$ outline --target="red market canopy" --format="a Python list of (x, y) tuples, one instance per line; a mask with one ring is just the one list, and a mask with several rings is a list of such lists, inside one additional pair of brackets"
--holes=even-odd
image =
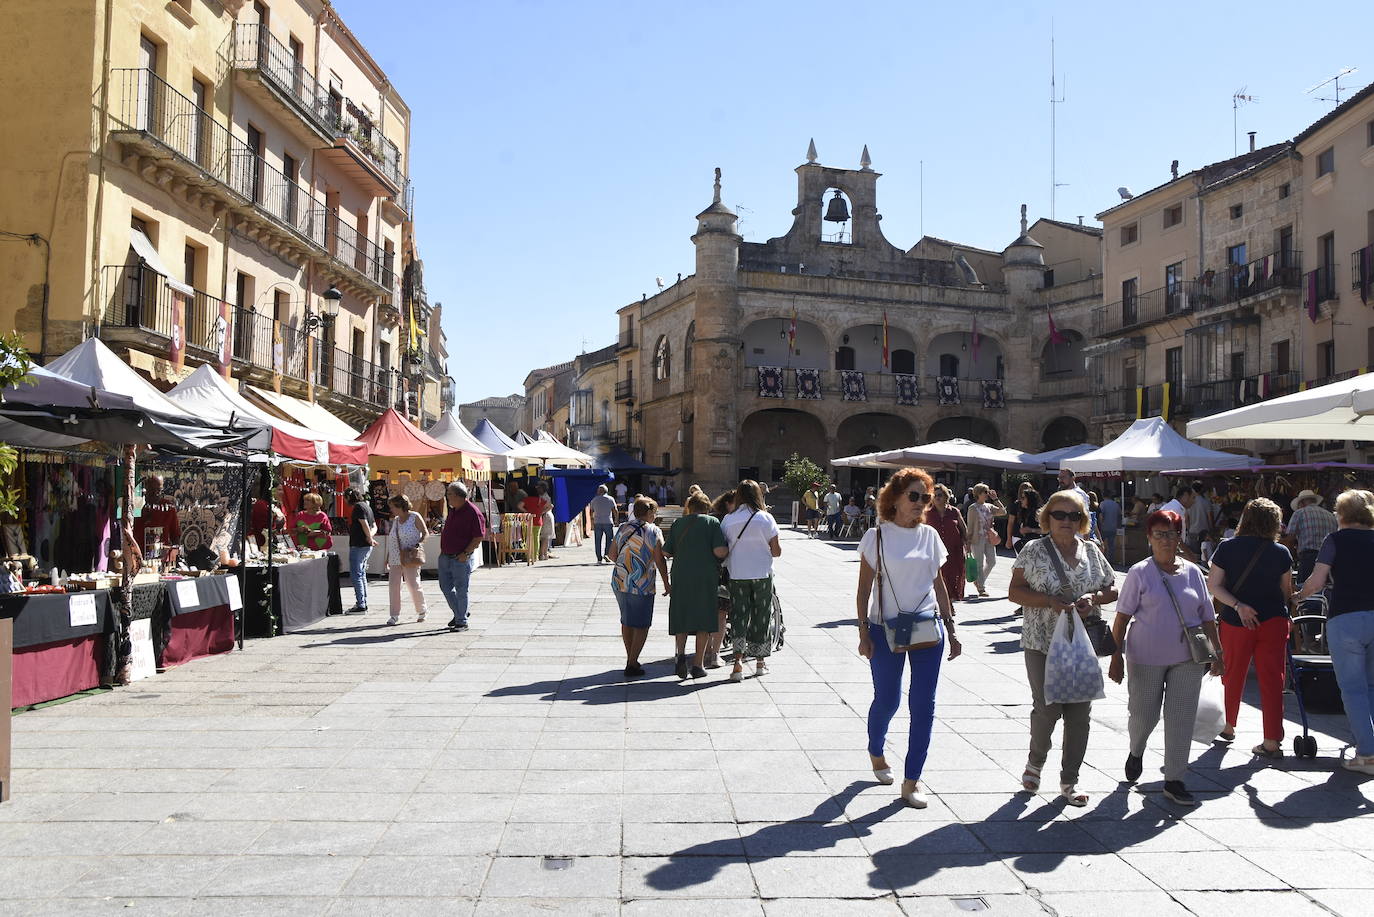
[(395, 474), (403, 471), (432, 470), (444, 470), (443, 465), (446, 461), (451, 471), (461, 467), (468, 471), (484, 473), (490, 469), (485, 455), (467, 454), (426, 434), (399, 414), (394, 408), (389, 408), (362, 433), (360, 438), (367, 446), (373, 459), (374, 472), (380, 463), (388, 474)]

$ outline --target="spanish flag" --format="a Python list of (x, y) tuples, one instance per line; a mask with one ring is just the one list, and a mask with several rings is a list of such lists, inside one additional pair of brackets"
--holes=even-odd
[(889, 366), (890, 351), (889, 350), (889, 334), (888, 317), (884, 310), (883, 315), (882, 348), (882, 364), (885, 369)]
[(795, 308), (791, 320), (788, 333), (789, 347), (789, 354), (795, 353), (795, 344), (797, 329), (797, 314)]

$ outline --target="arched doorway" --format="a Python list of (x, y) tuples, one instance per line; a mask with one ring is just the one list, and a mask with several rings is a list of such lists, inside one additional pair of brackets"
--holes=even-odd
[(927, 442), (937, 442), (959, 438), (995, 448), (1001, 448), (1000, 434), (995, 425), (989, 421), (982, 418), (961, 416), (943, 418), (932, 425), (925, 437)]
[(1042, 349), (1040, 362), (1041, 378), (1047, 380), (1053, 380), (1084, 377), (1087, 373), (1087, 360), (1083, 352), (1085, 342), (1082, 334), (1073, 330), (1060, 330), (1059, 334), (1060, 340), (1048, 340)]
[[(843, 456), (896, 449), (914, 445), (917, 441), (915, 427), (906, 418), (882, 412), (869, 412), (849, 416), (842, 421), (837, 432), (835, 450), (836, 456)], [(881, 475), (877, 469), (835, 469), (842, 492), (878, 485)]]
[(1004, 363), (1000, 346), (996, 340), (984, 334), (980, 334), (975, 342), (972, 325), (969, 332), (949, 332), (938, 335), (929, 344), (926, 360), (927, 373), (972, 380), (984, 380), (1001, 379), (1005, 377)]
[(742, 476), (752, 476), (761, 481), (777, 481), (781, 479), (783, 461), (795, 453), (809, 458), (823, 468), (827, 466), (826, 433), (823, 424), (818, 418), (804, 411), (786, 408), (771, 408), (754, 412), (744, 419), (740, 429), (738, 459)]
[(1067, 416), (1061, 416), (1051, 421), (1046, 427), (1042, 436), (1042, 451), (1050, 451), (1087, 442), (1087, 429), (1081, 420), (1075, 417)]
[[(819, 327), (805, 320), (796, 320), (795, 340), (791, 339), (792, 317), (779, 316), (754, 321), (745, 328), (743, 336), (744, 346), (744, 363), (745, 367), (768, 366), (827, 369), (829, 361), (825, 336)], [(789, 343), (792, 351), (789, 355)]]

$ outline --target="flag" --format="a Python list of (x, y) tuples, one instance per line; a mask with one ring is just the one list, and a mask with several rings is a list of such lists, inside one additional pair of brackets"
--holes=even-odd
[(175, 289), (172, 296), (171, 325), (168, 348), (168, 359), (174, 370), (178, 373), (184, 368), (185, 348), (185, 321), (187, 309), (187, 296)]
[(1068, 343), (1067, 337), (1058, 331), (1051, 312), (1047, 309), (1048, 322), (1049, 326), (1049, 339), (1052, 344), (1063, 344)]
[(1316, 323), (1318, 315), (1318, 270), (1308, 272), (1307, 279), (1305, 302), (1306, 309), (1310, 320)]
[(1136, 387), (1136, 418), (1141, 420), (1144, 416), (1145, 408), (1145, 387)]
[(789, 350), (789, 355), (795, 352), (795, 344), (797, 329), (797, 314), (795, 308), (790, 323), (788, 332)]
[(882, 348), (882, 365), (884, 369), (888, 368), (890, 359), (889, 342), (889, 331), (888, 320), (886, 312), (884, 310), (883, 315)]
[(1170, 420), (1170, 405), (1171, 383), (1166, 381), (1162, 387), (1161, 418), (1167, 422)]
[(419, 347), (419, 335), (413, 303), (409, 305), (409, 336), (410, 348), (417, 351)]
[(282, 394), (282, 378), (284, 359), (284, 344), (282, 335), (281, 322), (273, 318), (272, 325), (272, 378), (273, 388), (276, 394)]
[(971, 348), (973, 361), (977, 362), (978, 358), (980, 346), (980, 338), (978, 330), (976, 314), (973, 319)]

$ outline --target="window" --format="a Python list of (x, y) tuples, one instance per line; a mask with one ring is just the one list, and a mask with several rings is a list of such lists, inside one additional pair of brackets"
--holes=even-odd
[(1165, 380), (1170, 386), (1174, 398), (1178, 398), (1178, 392), (1183, 380), (1183, 347), (1176, 347), (1165, 350)]
[(289, 324), (291, 316), (291, 304), (289, 298), (289, 291), (281, 289), (275, 289), (273, 295), (273, 316), (276, 321), (285, 324)]
[(289, 53), (292, 61), (293, 89), (298, 94), (302, 93), (304, 81), (304, 49), (301, 41), (293, 35), (288, 38)]
[(1370, 146), (1374, 147), (1374, 120), (1371, 120), (1367, 125), (1367, 146)]
[(195, 107), (192, 117), (189, 152), (193, 161), (204, 167), (208, 165), (209, 134), (210, 120), (208, 113), (209, 99), (208, 84), (200, 79), (192, 78), (192, 97)]
[(855, 367), (855, 351), (853, 347), (847, 346), (842, 346), (837, 349), (835, 356), (835, 369), (840, 371), (847, 370), (853, 370)]
[(1335, 233), (1328, 233), (1318, 238), (1318, 287), (1319, 301), (1325, 301), (1336, 297), (1335, 271), (1336, 266), (1335, 247)]
[(1043, 288), (1050, 288), (1054, 286), (1055, 273), (1054, 269), (1048, 269), (1044, 271), (1043, 280)]
[(1230, 357), (1230, 378), (1233, 380), (1242, 380), (1245, 376), (1245, 353), (1242, 351), (1238, 352), (1233, 352)]
[(670, 361), (670, 347), (666, 336), (661, 336), (655, 347), (653, 364), (655, 381), (665, 381), (669, 379), (671, 370)]
[(1291, 187), (1290, 183), (1282, 183), (1278, 189), (1278, 195), (1279, 199), (1285, 199), (1289, 197), (1291, 193)]
[(1317, 159), (1317, 178), (1335, 171), (1334, 152), (1334, 147), (1325, 150), (1318, 154)]
[(1233, 220), (1241, 218), (1243, 214), (1243, 204), (1238, 204), (1230, 206), (1230, 218)]
[(1242, 244), (1227, 247), (1227, 269), (1231, 295), (1237, 297), (1246, 295), (1246, 288), (1249, 281), (1249, 273), (1245, 271), (1246, 259), (1246, 244)]
[(916, 371), (915, 354), (912, 350), (899, 349), (891, 352), (891, 372), (896, 373), (914, 375)]
[(662, 467), (667, 468), (672, 468), (671, 453), (669, 452), (664, 452), (662, 455)]
[(573, 393), (570, 403), (570, 425), (589, 425), (593, 423), (593, 392), (589, 389), (583, 389)]
[(695, 324), (693, 321), (688, 327), (684, 341), (683, 364), (683, 370), (686, 377), (690, 379), (693, 365), (693, 355), (695, 336)]
[(235, 304), (240, 311), (245, 311), (251, 306), (251, 294), (250, 290), (252, 282), (251, 276), (239, 271), (236, 276), (235, 297)]
[(249, 160), (248, 167), (250, 171), (248, 188), (250, 199), (255, 202), (261, 202), (262, 179), (263, 175), (263, 136), (260, 130), (250, 124), (246, 128), (246, 144), (252, 155)]
[(1318, 343), (1318, 365), (1320, 373), (1320, 378), (1326, 378), (1335, 375), (1335, 347), (1334, 340)]
[(959, 366), (960, 362), (957, 356), (950, 354), (942, 354), (939, 359), (940, 375), (946, 377), (953, 377), (957, 378), (959, 374)]
[(1290, 342), (1286, 340), (1273, 343), (1272, 366), (1274, 373), (1286, 373), (1290, 372)]
[(284, 209), (284, 216), (288, 222), (295, 225), (297, 215), (299, 164), (292, 156), (284, 153), (282, 171), (286, 179)]
[(1138, 224), (1133, 223), (1120, 228), (1120, 245), (1124, 246), (1132, 244), (1138, 241)]
[(187, 243), (184, 248), (183, 269), (183, 283), (193, 288), (197, 288), (197, 280), (198, 252), (195, 246)]
[(1163, 225), (1166, 229), (1183, 223), (1183, 206), (1181, 203), (1172, 206), (1165, 209), (1163, 215)]
[(142, 97), (137, 116), (139, 123), (134, 126), (154, 133), (159, 129), (157, 113), (159, 89), (156, 77), (160, 59), (159, 45), (145, 35), (140, 35), (139, 67), (144, 71), (140, 76), (139, 91)]
[(1122, 320), (1123, 326), (1135, 325), (1137, 319), (1138, 278), (1130, 278), (1122, 281)]
[(1165, 267), (1165, 298), (1166, 314), (1173, 314), (1186, 308), (1187, 303), (1183, 288), (1183, 276), (1184, 262), (1178, 262)]

